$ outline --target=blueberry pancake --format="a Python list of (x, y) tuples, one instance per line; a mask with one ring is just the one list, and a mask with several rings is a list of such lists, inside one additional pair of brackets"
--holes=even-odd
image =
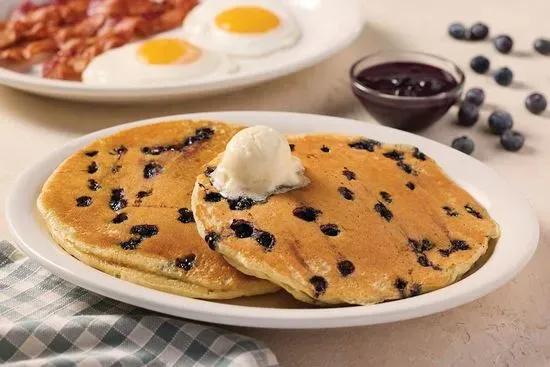
[(470, 195), (451, 180), (434, 161), (412, 146), (390, 145), (366, 138), (325, 135), (307, 135), (288, 138), (294, 155), (299, 157), (311, 182), (308, 186), (271, 196), (261, 204), (244, 197), (227, 201), (216, 191), (209, 178), (220, 158), (213, 159), (204, 173), (199, 175), (193, 192), (192, 203), (199, 232), (211, 248), (224, 255), (228, 262), (245, 273), (268, 280), (282, 287), (302, 301), (319, 304), (370, 304), (413, 296), (449, 285), (461, 277), (487, 250), (489, 240), (499, 237), (499, 229), (486, 210)]
[(204, 121), (180, 121), (136, 127), (96, 141), (63, 162), (46, 182), (38, 199), (38, 207), (54, 239), (69, 253), (85, 263), (117, 277), (156, 289), (197, 298), (228, 298), (272, 292), (277, 288), (272, 283), (242, 274), (229, 265), (220, 254), (210, 250), (198, 235), (190, 205), (191, 194), (195, 179), (202, 166), (216, 156), (239, 128), (216, 122)]

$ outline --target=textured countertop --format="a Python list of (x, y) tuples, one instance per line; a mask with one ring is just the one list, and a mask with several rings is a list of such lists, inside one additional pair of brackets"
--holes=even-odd
[[(185, 102), (159, 105), (100, 106), (51, 100), (0, 87), (0, 217), (0, 239), (11, 239), (4, 218), (5, 194), (14, 177), (34, 161), (70, 139), (96, 130), (124, 122), (171, 114), (217, 110), (281, 110), (332, 115), (368, 121), (369, 117), (352, 95), (348, 87), (347, 69), (357, 57), (388, 47), (422, 50), (451, 58), (467, 71), (470, 58), (482, 53), (490, 58), (493, 66), (508, 66), (514, 71), (516, 83), (509, 87), (500, 87), (489, 77), (467, 72), (467, 87), (478, 86), (486, 89), (487, 99), (479, 124), (470, 130), (453, 124), (456, 113), (454, 107), (446, 117), (422, 134), (447, 145), (456, 136), (467, 134), (477, 142), (474, 156), (497, 171), (523, 192), (534, 205), (540, 220), (542, 237), (535, 257), (514, 280), (486, 297), (455, 309), (423, 318), (385, 325), (327, 330), (287, 331), (234, 328), (240, 332), (262, 339), (273, 349), (283, 366), (395, 366), (399, 365), (418, 366), (444, 365), (449, 366), (543, 366), (550, 365), (550, 239), (550, 143), (550, 110), (541, 116), (531, 115), (523, 106), (524, 97), (531, 91), (539, 91), (550, 97), (550, 58), (532, 53), (532, 41), (539, 36), (550, 37), (550, 2), (546, 0), (517, 1), (511, 0), (491, 1), (389, 0), (375, 2), (362, 0), (367, 24), (359, 39), (338, 55), (314, 67), (276, 81), (223, 96)], [(514, 38), (516, 51), (510, 55), (498, 55), (490, 42), (473, 43), (454, 41), (447, 36), (446, 27), (453, 21), (472, 23), (479, 20), (487, 22), (493, 35), (505, 32)], [(485, 132), (487, 115), (498, 106), (513, 114), (516, 128), (525, 134), (526, 144), (520, 153), (509, 153), (500, 148), (498, 140)]]

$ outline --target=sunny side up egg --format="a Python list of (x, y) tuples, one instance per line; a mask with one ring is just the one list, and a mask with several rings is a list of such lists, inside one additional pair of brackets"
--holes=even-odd
[(185, 38), (202, 47), (235, 56), (255, 57), (270, 54), (293, 45), (297, 43), (301, 36), (300, 28), (292, 14), (281, 4), (274, 0), (206, 0), (197, 5), (188, 15), (183, 23), (183, 31)]
[(238, 66), (225, 55), (200, 48), (181, 38), (177, 37), (180, 33), (167, 33), (148, 40), (133, 43), (109, 51), (93, 59), (84, 71), (82, 77), (82, 81), (87, 84), (121, 86), (152, 85), (156, 83), (169, 84), (196, 79), (229, 74), (238, 70)]

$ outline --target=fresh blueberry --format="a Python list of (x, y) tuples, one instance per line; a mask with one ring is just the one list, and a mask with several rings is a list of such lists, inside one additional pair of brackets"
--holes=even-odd
[(452, 141), (452, 147), (466, 154), (471, 154), (474, 150), (474, 144), (473, 140), (465, 136), (460, 137), (456, 138)]
[(494, 78), (497, 83), (498, 84), (502, 86), (508, 86), (512, 83), (513, 79), (513, 73), (510, 69), (506, 67), (502, 67), (495, 71), (494, 76)]
[(531, 93), (525, 100), (525, 105), (528, 110), (532, 113), (537, 115), (542, 113), (546, 109), (547, 105), (547, 101), (544, 95), (543, 95), (539, 93)]
[(489, 27), (482, 23), (475, 23), (470, 29), (470, 35), (469, 39), (472, 40), (481, 40), (486, 39), (489, 33)]
[(524, 144), (524, 136), (520, 133), (516, 131), (510, 130), (506, 130), (501, 136), (501, 143), (504, 148), (509, 151), (517, 151), (521, 149)]
[(535, 40), (534, 45), (534, 49), (539, 53), (543, 55), (550, 55), (550, 39), (539, 38)]
[(485, 57), (481, 55), (478, 55), (472, 59), (470, 63), (470, 67), (476, 72), (480, 74), (487, 72), (490, 66), (490, 61)]
[(473, 104), (468, 102), (464, 102), (460, 107), (458, 113), (458, 123), (463, 126), (472, 126), (478, 121), (479, 117), (479, 111), (477, 106)]
[(464, 25), (461, 23), (452, 23), (448, 28), (448, 32), (450, 36), (456, 39), (464, 39), (466, 34), (466, 30)]
[(511, 51), (513, 46), (513, 42), (512, 38), (507, 35), (498, 35), (494, 40), (494, 45), (495, 47), (500, 53), (507, 54)]
[(485, 94), (482, 88), (472, 88), (466, 92), (465, 99), (466, 101), (478, 106), (482, 105), (485, 99)]
[(488, 124), (491, 131), (494, 134), (500, 135), (505, 131), (511, 129), (513, 125), (513, 121), (512, 117), (508, 112), (500, 110), (492, 112), (488, 119)]

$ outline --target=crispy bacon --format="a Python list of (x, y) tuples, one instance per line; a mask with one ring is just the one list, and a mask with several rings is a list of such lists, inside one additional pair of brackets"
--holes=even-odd
[(95, 35), (97, 31), (101, 28), (105, 21), (105, 17), (102, 15), (95, 15), (86, 18), (82, 21), (74, 26), (64, 27), (58, 30), (54, 37), (58, 43), (62, 43), (67, 40), (72, 38), (81, 37), (90, 37)]
[(55, 41), (51, 39), (43, 39), (45, 40), (34, 41), (15, 47), (6, 50), (0, 51), (0, 66), (12, 69), (18, 71), (24, 71), (31, 67), (32, 65), (43, 62), (53, 56), (58, 49)]
[(38, 6), (30, 1), (23, 2), (10, 16), (6, 22), (0, 22), (0, 66), (16, 69), (28, 68), (31, 64), (42, 62), (47, 58), (43, 68), (43, 76), (48, 78), (70, 80), (80, 80), (82, 72), (92, 59), (107, 50), (121, 46), (129, 42), (156, 34), (179, 26), (189, 11), (197, 4), (199, 0), (50, 0)]

